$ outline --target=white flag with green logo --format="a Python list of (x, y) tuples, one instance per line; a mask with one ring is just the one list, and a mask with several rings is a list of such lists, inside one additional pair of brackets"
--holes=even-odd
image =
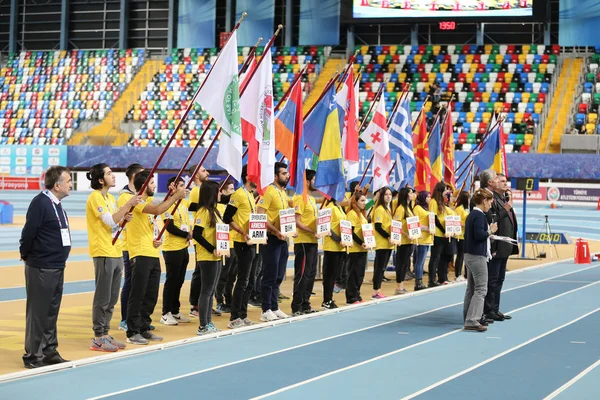
[(235, 31), (230, 37), (215, 63), (211, 68), (211, 72), (201, 89), (196, 99), (203, 109), (207, 111), (221, 127), (220, 141), (217, 159), (217, 164), (225, 169), (235, 179), (239, 182), (241, 181), (242, 160), (242, 144), (239, 91), (237, 44), (237, 32)]

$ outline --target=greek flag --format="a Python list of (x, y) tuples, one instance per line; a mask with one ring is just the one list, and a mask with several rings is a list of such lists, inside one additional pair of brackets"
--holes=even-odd
[(408, 97), (405, 97), (393, 116), (389, 130), (389, 146), (391, 154), (391, 159), (396, 161), (396, 165), (390, 175), (390, 180), (393, 182), (396, 189), (407, 184), (411, 186), (414, 184), (415, 166), (415, 159), (412, 140), (412, 130)]

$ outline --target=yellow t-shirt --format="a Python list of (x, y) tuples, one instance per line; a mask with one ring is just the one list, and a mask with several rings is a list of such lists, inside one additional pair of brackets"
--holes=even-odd
[[(189, 200), (183, 199), (175, 212), (173, 214), (174, 205), (166, 212), (162, 216), (163, 221), (169, 219), (173, 220), (169, 224), (174, 224), (174, 226), (189, 233), (192, 229), (188, 210), (189, 206)], [(162, 251), (177, 251), (188, 247), (189, 243), (187, 239), (178, 236), (172, 235), (165, 229), (164, 236), (164, 241), (162, 247)]]
[(130, 259), (138, 256), (142, 256), (159, 258), (160, 248), (154, 248), (153, 243), (154, 238), (158, 235), (159, 231), (157, 223), (158, 219), (154, 219), (154, 215), (143, 213), (143, 210), (148, 204), (153, 202), (153, 197), (149, 197), (134, 208), (133, 215), (133, 219), (127, 224), (128, 230), (128, 241), (129, 255)]
[[(117, 205), (118, 209), (119, 209), (125, 205), (133, 195), (132, 194), (127, 192), (124, 192), (119, 195), (119, 197), (117, 201)], [(128, 251), (127, 230), (127, 226), (129, 225), (129, 221), (123, 230), (120, 235), (120, 238), (122, 238), (122, 243), (121, 245), (122, 251)]]
[(104, 197), (100, 190), (94, 190), (89, 196), (86, 203), (86, 220), (88, 235), (89, 250), (91, 257), (101, 257), (122, 258), (121, 240), (121, 236), (117, 241), (113, 247), (112, 240), (114, 234), (118, 229), (118, 224), (113, 229), (107, 225), (102, 221), (101, 217), (104, 213), (115, 214), (118, 210), (114, 197), (109, 193)]
[(398, 205), (395, 212), (394, 216), (394, 220), (402, 222), (402, 231), (403, 233), (401, 237), (401, 245), (406, 245), (415, 243), (414, 241), (408, 238), (408, 230), (406, 220), (406, 218), (414, 216), (414, 213), (409, 209), (405, 211), (404, 207), (402, 205)]
[[(238, 209), (232, 219), (235, 224), (241, 228), (244, 232), (248, 233), (249, 227), (249, 219), (251, 213), (256, 213), (256, 202), (254, 196), (250, 193), (242, 186), (235, 191), (230, 198), (229, 204)], [(245, 238), (236, 231), (234, 230), (230, 230), (230, 235), (233, 241), (245, 243)]]
[[(391, 210), (386, 209), (381, 205), (376, 207), (374, 211), (372, 220), (373, 224), (381, 223), (384, 230), (390, 234), (391, 230), (391, 225), (392, 217)], [(384, 237), (374, 228), (374, 234), (376, 242), (376, 250), (386, 249), (393, 249), (394, 245), (390, 244), (389, 239)]]
[(279, 222), (279, 211), (285, 209), (289, 208), (289, 198), (284, 190), (279, 189), (273, 185), (267, 186), (267, 188), (263, 197), (258, 201), (257, 207), (265, 210), (267, 215), (268, 220), (276, 229), (280, 230), (281, 228)]
[[(451, 209), (445, 205), (443, 205), (440, 208), (437, 203), (434, 199), (431, 199), (429, 206), (429, 211), (434, 213), (438, 218), (445, 229), (445, 217), (449, 215), (454, 215), (450, 213)], [(445, 231), (441, 230), (436, 223), (435, 236), (440, 237), (445, 237)]]
[(454, 210), (456, 214), (460, 216), (461, 220), (462, 229), (461, 230), (462, 233), (458, 237), (459, 240), (464, 240), (464, 235), (466, 219), (469, 214), (469, 213), (463, 206), (459, 206)]
[[(361, 239), (363, 239), (362, 230), (362, 225), (368, 223), (367, 219), (361, 214), (357, 214), (353, 209), (347, 214), (347, 218), (351, 223), (353, 228), (353, 232)], [(349, 248), (349, 252), (352, 253), (363, 252), (367, 252), (367, 249), (366, 249), (354, 242), (352, 247)]]
[[(346, 215), (343, 210), (341, 206), (336, 206), (332, 203), (329, 203), (326, 207), (332, 209), (331, 232), (335, 234), (339, 237), (341, 236), (340, 225), (340, 220), (346, 219)], [(333, 252), (344, 252), (346, 249), (346, 247), (335, 241), (329, 236), (325, 236), (323, 243), (323, 250)]]
[[(195, 219), (195, 226), (199, 226), (203, 228), (202, 236), (208, 241), (211, 245), (216, 246), (216, 226), (210, 226), (210, 216), (209, 211), (205, 208), (201, 208), (196, 212)], [(197, 243), (195, 246), (196, 254), (196, 261), (217, 261), (221, 258), (216, 256), (213, 253), (209, 252), (201, 245)], [(217, 223), (221, 223), (218, 217), (217, 218)]]
[[(429, 212), (425, 210), (418, 204), (414, 209), (415, 216), (419, 217), (421, 228), (425, 227), (428, 228), (429, 226)], [(433, 245), (433, 237), (430, 232), (425, 232), (427, 231), (422, 230), (422, 237), (416, 240), (417, 245)]]
[[(221, 221), (226, 209), (226, 204), (218, 203), (217, 205), (217, 209), (220, 215), (220, 218), (219, 218)], [(235, 232), (234, 231), (230, 229), (230, 250), (233, 251), (233, 240), (231, 236), (231, 232)]]
[[(303, 195), (294, 195), (293, 202), (296, 214), (300, 216), (301, 223), (316, 232), (318, 209), (314, 197), (309, 195), (308, 198), (308, 203), (304, 202)], [(314, 244), (318, 243), (318, 239), (311, 233), (306, 232), (298, 228), (298, 237), (294, 239), (294, 243), (310, 243)]]
[(200, 189), (200, 187), (195, 185), (194, 186), (190, 193), (189, 202), (192, 203), (199, 203)]

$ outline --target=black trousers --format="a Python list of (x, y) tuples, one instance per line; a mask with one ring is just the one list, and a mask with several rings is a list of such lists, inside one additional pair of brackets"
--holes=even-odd
[(341, 257), (340, 263), (336, 277), (336, 284), (341, 288), (345, 288), (347, 283), (348, 276), (349, 270), (349, 255), (344, 252)]
[(201, 286), (198, 301), (197, 299), (200, 327), (201, 329), (211, 322), (212, 312), (213, 298), (222, 265), (222, 261), (199, 261), (197, 264), (197, 268), (200, 272), (201, 276)]
[(381, 287), (385, 271), (386, 271), (392, 251), (391, 249), (381, 249), (375, 251), (374, 269), (373, 280), (373, 290), (379, 290)]
[(191, 308), (198, 308), (198, 299), (200, 294), (201, 284), (201, 274), (197, 261), (195, 268), (193, 272), (190, 284), (190, 291), (189, 300)]
[(186, 270), (189, 262), (189, 253), (187, 247), (186, 248), (174, 251), (163, 251), (163, 256), (165, 261), (166, 273), (166, 278), (163, 290), (163, 299), (162, 316), (170, 312), (175, 315), (179, 313), (180, 309), (180, 302), (179, 300), (182, 287), (185, 281)]
[(445, 243), (448, 239), (446, 238), (434, 236), (434, 243), (431, 249), (430, 258), (428, 266), (428, 277), (430, 285), (435, 281)]
[(311, 309), (310, 302), (311, 294), (313, 290), (316, 273), (318, 258), (318, 244), (314, 243), (299, 243), (294, 245), (294, 252), (295, 256), (294, 267), (295, 272), (294, 276), (293, 295), (291, 307), (293, 312), (299, 312)]
[(230, 320), (232, 321), (239, 318), (243, 319), (247, 318), (248, 303), (252, 290), (249, 283), (251, 277), (254, 273), (253, 268), (257, 267), (254, 261), (256, 254), (256, 246), (247, 244), (242, 242), (234, 242), (233, 250), (237, 261), (237, 275), (235, 280), (235, 287), (233, 293), (231, 304), (231, 311)]
[(346, 299), (347, 303), (353, 303), (357, 301), (362, 301), (362, 298), (360, 294), (360, 289), (364, 279), (367, 261), (367, 252), (349, 253), (349, 272), (346, 290)]
[[(455, 277), (457, 278), (462, 275), (463, 266), (464, 262), (465, 246), (465, 241), (463, 240), (457, 240), (457, 252), (454, 266), (455, 268)], [(466, 276), (466, 272), (465, 270), (465, 274)]]
[(131, 288), (131, 265), (128, 251), (123, 251), (124, 273), (123, 285), (121, 291), (120, 299), (121, 305), (121, 320), (124, 321), (127, 319), (127, 306), (130, 292)]
[(26, 265), (25, 270), (26, 291), (27, 295), (26, 310), (25, 351), (23, 362), (34, 362), (41, 361), (44, 356), (50, 356), (55, 353), (58, 346), (57, 333), (57, 321), (63, 293), (64, 269), (57, 269), (39, 268)]
[(404, 282), (407, 271), (410, 265), (410, 260), (413, 249), (413, 245), (411, 244), (399, 245), (396, 252), (395, 269), (396, 267), (396, 282), (399, 283)]
[(251, 294), (250, 298), (262, 303), (261, 285), (262, 287), (263, 260), (262, 253), (257, 250), (253, 263), (252, 270), (253, 272), (250, 276), (250, 280), (249, 285), (251, 289)]
[(323, 261), (323, 298), (324, 302), (327, 302), (333, 300), (333, 291), (336, 277), (340, 269), (342, 260), (346, 254), (345, 252), (341, 252), (325, 251)]
[(143, 256), (138, 256), (131, 259), (131, 290), (128, 303), (127, 328), (127, 337), (148, 331), (152, 321), (151, 316), (154, 311), (158, 298), (161, 272), (160, 262), (159, 258)]
[(488, 291), (485, 298), (484, 307), (484, 314), (493, 313), (493, 312), (497, 313), (499, 311), (499, 307), (502, 287), (505, 277), (506, 269), (508, 258), (493, 258), (488, 263)]
[(230, 251), (230, 257), (227, 257), (225, 262), (222, 267), (215, 292), (215, 298), (218, 305), (223, 303), (230, 306), (232, 301), (233, 291), (234, 286), (237, 274), (237, 259), (234, 252)]
[(288, 242), (280, 240), (274, 236), (268, 235), (267, 244), (261, 246), (261, 251), (263, 254), (263, 272), (261, 285), (262, 307), (263, 312), (270, 310), (275, 311), (279, 309), (278, 303), (278, 299), (281, 283), (285, 277), (287, 262), (289, 254), (288, 247)]

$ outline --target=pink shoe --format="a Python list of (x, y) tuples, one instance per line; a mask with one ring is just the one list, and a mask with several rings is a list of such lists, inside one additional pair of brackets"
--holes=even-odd
[(380, 293), (378, 293), (372, 296), (373, 299), (382, 299), (388, 297)]

